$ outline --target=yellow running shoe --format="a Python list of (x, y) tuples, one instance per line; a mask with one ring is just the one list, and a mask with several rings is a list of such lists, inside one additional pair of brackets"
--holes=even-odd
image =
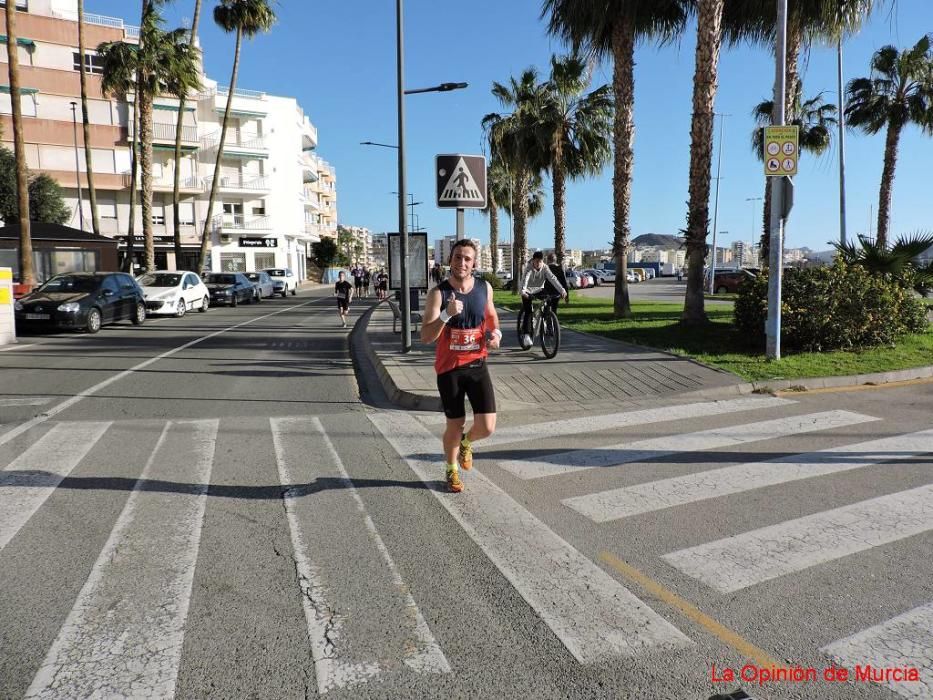
[(463, 483), (459, 476), (459, 472), (457, 469), (447, 470), (446, 479), (449, 492), (458, 493), (463, 490)]
[(472, 445), (468, 442), (464, 444), (466, 437), (464, 433), (459, 446), (458, 460), (461, 467), (465, 470), (470, 470), (473, 465)]

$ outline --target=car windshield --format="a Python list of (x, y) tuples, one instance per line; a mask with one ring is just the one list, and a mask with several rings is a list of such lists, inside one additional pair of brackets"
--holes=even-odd
[(67, 292), (92, 292), (98, 288), (101, 279), (93, 276), (81, 275), (61, 275), (53, 278), (46, 282), (38, 291), (50, 293)]
[(236, 280), (234, 275), (230, 274), (210, 274), (207, 281), (210, 283), (219, 284), (235, 284)]
[(261, 277), (259, 273), (253, 272), (246, 272), (248, 273), (244, 273), (247, 278), (252, 281), (260, 281)]
[(286, 270), (282, 269), (270, 269), (265, 271), (272, 276), (282, 276), (282, 277), (286, 276)]
[(144, 287), (175, 287), (181, 282), (181, 275), (177, 274), (169, 274), (151, 273), (143, 276), (138, 280), (139, 284)]

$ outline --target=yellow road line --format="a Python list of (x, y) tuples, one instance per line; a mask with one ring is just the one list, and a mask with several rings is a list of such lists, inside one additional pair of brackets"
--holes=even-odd
[(881, 384), (862, 384), (854, 386), (817, 388), (798, 391), (781, 390), (775, 392), (775, 396), (798, 396), (804, 394), (812, 394), (835, 393), (897, 388), (915, 385), (933, 383), (933, 377), (926, 377), (892, 382), (888, 382)]
[(682, 612), (688, 618), (706, 629), (720, 640), (763, 668), (783, 668), (784, 664), (779, 663), (766, 652), (753, 644), (704, 613), (695, 606), (677, 595), (662, 585), (609, 552), (600, 552), (599, 558), (621, 574), (639, 585), (650, 594)]

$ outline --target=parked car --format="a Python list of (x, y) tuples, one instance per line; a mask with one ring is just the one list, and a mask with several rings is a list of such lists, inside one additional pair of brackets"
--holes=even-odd
[(597, 271), (601, 273), (603, 283), (614, 283), (616, 280), (616, 274), (615, 269), (603, 269)]
[(579, 272), (568, 268), (565, 272), (565, 276), (569, 288), (574, 289), (582, 288), (584, 283), (582, 276)]
[(600, 286), (604, 281), (603, 275), (601, 270), (591, 269), (586, 269), (582, 272), (592, 278), (594, 286)]
[(631, 270), (627, 270), (626, 275), (626, 279), (627, 283), (631, 284), (636, 283), (640, 281), (640, 277)]
[[(243, 273), (253, 284), (257, 294), (257, 301), (264, 297), (272, 298), (276, 292), (275, 285), (270, 275), (264, 271), (257, 272), (249, 272)], [(283, 298), (286, 295), (282, 293)]]
[(146, 309), (149, 314), (168, 314), (182, 317), (189, 310), (197, 309), (201, 312), (206, 312), (209, 306), (209, 291), (198, 275), (192, 272), (170, 271), (154, 271), (137, 277), (137, 281), (142, 288), (145, 300)]
[(103, 325), (130, 319), (134, 325), (141, 325), (146, 319), (146, 308), (142, 290), (131, 275), (124, 273), (99, 273), (71, 273), (56, 275), (32, 292), (14, 302), (14, 314), (16, 325), (31, 326), (43, 326), (66, 329), (83, 329), (90, 333), (97, 333)]
[(741, 285), (746, 281), (754, 280), (756, 276), (754, 273), (746, 269), (738, 270), (725, 270), (716, 272), (713, 288), (716, 293), (736, 293)]
[(235, 307), (241, 302), (252, 303), (256, 295), (255, 289), (252, 282), (241, 273), (226, 272), (228, 273), (209, 273), (204, 280), (209, 291), (211, 305), (226, 304)]
[(298, 281), (290, 269), (284, 268), (268, 268), (262, 271), (268, 273), (272, 280), (274, 287), (274, 292), (281, 295), (284, 298), (289, 292), (294, 296), (297, 292)]

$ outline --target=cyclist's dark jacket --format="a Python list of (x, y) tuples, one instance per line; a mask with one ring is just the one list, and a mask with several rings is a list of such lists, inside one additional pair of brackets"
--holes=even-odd
[(455, 291), (448, 280), (444, 280), (437, 287), (441, 295), (441, 309), (445, 309), (452, 293), (464, 304), (462, 312), (450, 318), (436, 341), (435, 370), (439, 375), (456, 368), (487, 357), (485, 332), (487, 327), (486, 315), (487, 297), (487, 283), (483, 280), (475, 280), (472, 290), (466, 293)]

